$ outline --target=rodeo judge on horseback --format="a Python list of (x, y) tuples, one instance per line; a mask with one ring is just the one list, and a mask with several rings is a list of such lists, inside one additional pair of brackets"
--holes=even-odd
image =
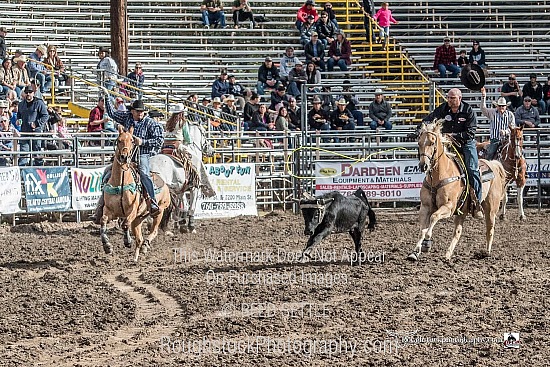
[[(448, 93), (447, 97), (448, 101), (437, 107), (434, 111), (424, 118), (422, 123), (431, 123), (442, 118), (444, 120), (441, 132), (448, 135), (451, 139), (459, 152), (463, 154), (469, 181), (475, 193), (476, 199), (474, 213), (474, 217), (479, 219), (483, 217), (483, 212), (480, 204), (482, 199), (482, 185), (478, 165), (478, 157), (476, 149), (476, 138), (477, 121), (476, 116), (471, 107), (468, 103), (462, 101), (462, 92), (457, 88), (453, 88)], [(420, 132), (420, 124), (415, 133), (411, 133), (410, 137), (418, 139)]]
[[(114, 107), (111, 100), (107, 94), (105, 97), (105, 110), (108, 116), (112, 118), (116, 123), (120, 124), (127, 130), (133, 126), (134, 130), (133, 134), (134, 138), (134, 144), (139, 147), (139, 156), (134, 153), (134, 160), (139, 159), (139, 173), (141, 182), (147, 193), (150, 212), (152, 217), (159, 213), (159, 206), (155, 199), (153, 183), (150, 174), (150, 169), (149, 158), (159, 153), (161, 149), (164, 139), (162, 126), (152, 118), (146, 116), (146, 110), (142, 100), (135, 100), (127, 111), (117, 111)], [(105, 93), (109, 93), (104, 89)]]

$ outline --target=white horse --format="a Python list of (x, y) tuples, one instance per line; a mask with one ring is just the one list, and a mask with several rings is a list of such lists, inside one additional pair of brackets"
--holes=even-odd
[[(203, 194), (208, 197), (216, 195), (210, 184), (202, 159), (203, 153), (208, 156), (213, 155), (213, 150), (210, 144), (206, 138), (204, 129), (197, 123), (188, 121), (189, 133), (192, 142), (184, 147), (190, 153), (192, 166), (182, 166), (174, 161), (171, 157), (161, 154), (154, 156), (150, 158), (150, 171), (158, 174), (169, 187), (178, 218), (177, 222), (180, 227), (180, 232), (188, 232), (195, 233), (194, 218), (194, 214), (199, 196), (199, 190), (202, 190)], [(189, 201), (185, 196), (185, 192), (189, 192)], [(183, 206), (183, 210), (179, 209)]]

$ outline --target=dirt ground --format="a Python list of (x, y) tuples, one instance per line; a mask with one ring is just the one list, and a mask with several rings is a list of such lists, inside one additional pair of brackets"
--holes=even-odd
[[(0, 226), (0, 358), (2, 366), (415, 366), (546, 366), (550, 358), (550, 303), (550, 232), (547, 213), (527, 210), (527, 222), (519, 223), (515, 209), (508, 213), (509, 220), (497, 224), (492, 256), (486, 259), (477, 255), (484, 246), (484, 222), (467, 219), (463, 237), (450, 264), (443, 259), (451, 233), (451, 221), (445, 221), (436, 226), (433, 249), (416, 264), (404, 260), (412, 249), (418, 233), (416, 211), (378, 211), (377, 231), (365, 235), (366, 264), (350, 267), (352, 241), (348, 235), (332, 235), (321, 244), (313, 261), (304, 264), (297, 259), (306, 241), (301, 217), (280, 211), (265, 216), (199, 221), (196, 234), (159, 235), (152, 251), (135, 266), (131, 251), (123, 247), (121, 231), (111, 229), (115, 255), (103, 254), (97, 226), (90, 223), (46, 223)], [(504, 333), (519, 333), (519, 348), (505, 348)]]

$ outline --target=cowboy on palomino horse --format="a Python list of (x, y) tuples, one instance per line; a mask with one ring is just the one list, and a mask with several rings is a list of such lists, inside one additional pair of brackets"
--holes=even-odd
[[(146, 111), (142, 100), (135, 100), (130, 107), (129, 111), (116, 111), (107, 93), (105, 100), (105, 108), (107, 115), (127, 130), (131, 127), (134, 127), (133, 134), (135, 144), (140, 147), (139, 156), (133, 158), (139, 160), (139, 172), (141, 183), (146, 193), (149, 211), (151, 216), (156, 216), (159, 212), (159, 206), (155, 199), (154, 186), (150, 174), (149, 158), (159, 153), (164, 139), (162, 126), (153, 119), (145, 115)], [(101, 195), (97, 208), (95, 221), (98, 223), (102, 215), (104, 199)], [(106, 182), (110, 176), (110, 170), (106, 169), (102, 182)]]

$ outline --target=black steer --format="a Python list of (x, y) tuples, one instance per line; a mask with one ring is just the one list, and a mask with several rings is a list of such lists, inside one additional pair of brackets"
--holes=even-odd
[(355, 259), (360, 259), (354, 263), (359, 263), (363, 253), (361, 246), (361, 239), (365, 224), (368, 217), (369, 223), (368, 228), (372, 231), (375, 227), (376, 221), (375, 214), (371, 207), (363, 190), (359, 188), (355, 192), (353, 196), (346, 197), (336, 191), (331, 192), (318, 197), (302, 199), (299, 203), (305, 222), (305, 235), (311, 235), (302, 254), (303, 259), (305, 255), (309, 258), (313, 247), (317, 245), (326, 237), (332, 233), (342, 233), (348, 231), (354, 241), (356, 255)]

